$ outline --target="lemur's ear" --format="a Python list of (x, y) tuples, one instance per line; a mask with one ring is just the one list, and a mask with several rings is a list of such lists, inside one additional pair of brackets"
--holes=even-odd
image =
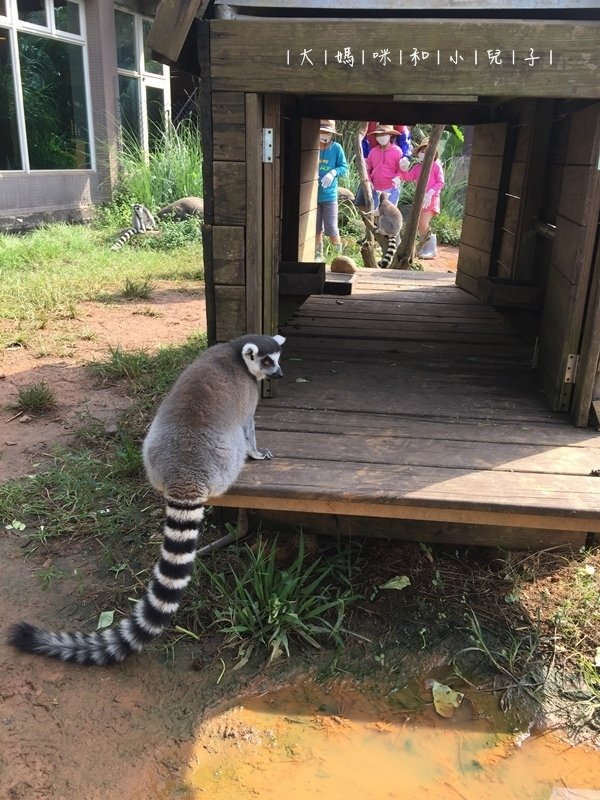
[(252, 361), (254, 361), (255, 357), (258, 352), (258, 346), (252, 343), (248, 343), (243, 346), (242, 353), (243, 357), (247, 358)]
[(277, 334), (272, 337), (280, 346), (286, 341), (286, 337)]

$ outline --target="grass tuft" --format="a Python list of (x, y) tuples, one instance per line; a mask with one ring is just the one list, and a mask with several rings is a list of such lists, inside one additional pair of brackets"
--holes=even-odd
[(15, 407), (18, 411), (40, 413), (54, 409), (57, 403), (55, 391), (45, 381), (41, 381), (19, 388)]
[(130, 278), (126, 278), (122, 294), (127, 299), (146, 299), (150, 297), (155, 288), (155, 284), (150, 279), (146, 278), (139, 280), (134, 280)]
[(307, 564), (303, 537), (300, 536), (297, 556), (287, 569), (280, 569), (276, 564), (276, 544), (260, 538), (254, 548), (247, 547), (239, 548), (239, 567), (229, 566), (228, 570), (221, 572), (212, 571), (202, 559), (198, 565), (208, 582), (203, 588), (204, 602), (212, 611), (216, 627), (225, 637), (226, 645), (237, 645), (237, 668), (246, 664), (253, 654), (263, 650), (267, 650), (270, 663), (284, 654), (289, 656), (292, 644), (308, 644), (315, 648), (321, 648), (318, 639), (323, 637), (334, 641), (337, 646), (342, 646), (341, 628), (346, 609), (357, 597), (353, 595), (347, 581), (334, 580), (333, 565), (325, 563), (320, 557)]

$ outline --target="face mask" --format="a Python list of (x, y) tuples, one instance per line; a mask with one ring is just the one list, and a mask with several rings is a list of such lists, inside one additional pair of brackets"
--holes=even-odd
[(418, 153), (418, 160), (422, 162), (423, 161), (425, 156), (425, 152), (423, 150)]
[(332, 137), (332, 135), (328, 135), (326, 134), (324, 135), (320, 135), (320, 141), (323, 143), (327, 143), (331, 141)]
[(383, 146), (385, 146), (390, 140), (390, 135), (384, 135), (380, 136), (377, 136), (376, 139), (379, 144)]

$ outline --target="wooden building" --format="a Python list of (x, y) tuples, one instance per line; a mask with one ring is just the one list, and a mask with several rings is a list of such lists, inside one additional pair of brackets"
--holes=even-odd
[[(250, 509), (345, 532), (355, 517), (380, 532), (467, 541), (539, 543), (568, 539), (579, 543), (600, 530), (600, 448), (592, 428), (594, 403), (600, 399), (600, 269), (598, 249), (600, 198), (600, 20), (598, 0), (515, 0), (501, 5), (483, 0), (433, 0), (403, 4), (387, 0), (161, 0), (149, 42), (158, 58), (201, 76), (205, 196), (204, 250), (209, 337), (218, 342), (249, 331), (284, 332), (289, 377), (261, 407), (258, 431), (279, 458), (247, 466), (237, 486), (218, 504)], [(467, 124), (475, 126), (457, 280), (413, 273), (363, 273), (350, 297), (323, 294), (323, 278), (314, 260), (319, 118)]]

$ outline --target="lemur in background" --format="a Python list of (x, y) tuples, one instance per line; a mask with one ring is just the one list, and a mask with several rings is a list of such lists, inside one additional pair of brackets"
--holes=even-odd
[(399, 209), (387, 199), (385, 192), (379, 192), (379, 205), (377, 210), (379, 215), (378, 225), (375, 233), (387, 237), (388, 241), (388, 245), (385, 253), (378, 265), (382, 268), (388, 268), (392, 262), (399, 243), (400, 233), (403, 223), (403, 218)]
[(93, 632), (50, 632), (23, 622), (14, 625), (9, 632), (9, 643), (26, 652), (49, 656), (83, 665), (106, 665), (120, 662), (162, 633), (179, 607), (183, 592), (191, 578), (206, 501), (225, 493), (237, 479), (247, 458), (264, 459), (273, 457), (270, 451), (257, 449), (254, 416), (259, 396), (259, 381), (268, 378), (280, 378), (283, 374), (279, 363), (284, 336), (246, 335), (229, 342), (212, 346), (186, 368), (159, 407), (143, 444), (143, 458), (148, 480), (166, 499), (166, 515), (162, 548), (148, 587), (130, 615), (113, 627)]
[[(111, 251), (116, 251), (120, 249), (134, 236), (157, 228), (155, 219), (151, 212), (142, 204), (134, 204), (132, 208), (132, 220), (131, 227), (121, 232), (118, 238), (111, 247)], [(157, 219), (170, 218), (180, 220), (195, 216), (204, 218), (204, 204), (202, 198), (190, 196), (182, 198), (171, 203), (160, 209), (156, 215)]]

